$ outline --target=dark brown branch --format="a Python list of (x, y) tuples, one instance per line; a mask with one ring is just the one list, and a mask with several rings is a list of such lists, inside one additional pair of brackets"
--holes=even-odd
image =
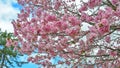
[(3, 53), (2, 58), (2, 60), (0, 68), (3, 68), (4, 66), (5, 59), (5, 55)]
[(105, 2), (102, 3), (104, 4), (111, 7), (113, 10), (116, 10), (116, 6), (115, 6), (108, 0), (107, 1), (107, 3)]

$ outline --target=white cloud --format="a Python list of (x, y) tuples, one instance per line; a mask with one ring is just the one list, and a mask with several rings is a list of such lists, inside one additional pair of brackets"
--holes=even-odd
[(19, 9), (14, 8), (12, 5), (14, 3), (16, 3), (16, 0), (0, 0), (0, 27), (2, 30), (3, 31), (7, 30), (9, 32), (13, 32), (13, 27), (11, 23), (11, 21), (17, 17), (17, 13), (19, 13)]
[(9, 32), (13, 32), (13, 28), (12, 24), (6, 21), (2, 23), (1, 22), (0, 20), (0, 27), (2, 31), (8, 30), (6, 31)]

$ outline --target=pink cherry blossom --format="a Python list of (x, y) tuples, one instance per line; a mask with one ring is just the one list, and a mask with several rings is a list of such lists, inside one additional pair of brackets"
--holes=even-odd
[(106, 36), (105, 39), (106, 42), (109, 43), (110, 43), (110, 36)]
[(78, 21), (77, 18), (73, 17), (69, 17), (68, 19), (71, 25), (76, 26), (74, 25), (79, 25), (80, 23), (79, 19)]
[(110, 27), (109, 23), (107, 19), (102, 19), (100, 23), (97, 24), (97, 27), (100, 34), (105, 34), (103, 33), (109, 32), (110, 28)]
[(6, 46), (9, 47), (13, 45), (13, 43), (12, 39), (8, 39), (10, 38), (6, 39), (6, 43), (7, 41)]
[(116, 56), (117, 54), (117, 52), (115, 51), (109, 51), (109, 54), (112, 56)]
[[(50, 61), (53, 57), (58, 56), (65, 60), (57, 63), (59, 64), (57, 65), (67, 63), (65, 64), (71, 65), (76, 68), (80, 66), (88, 68), (89, 67), (93, 68), (92, 64), (93, 65), (96, 65), (98, 68), (101, 67), (109, 68), (110, 66), (114, 68), (119, 66), (119, 47), (120, 47), (119, 43), (117, 43), (119, 40), (119, 32), (120, 26), (119, 22), (120, 18), (120, 1), (118, 0), (105, 0), (107, 1), (101, 0), (87, 0), (89, 1), (77, 0), (31, 0), (33, 1), (25, 0), (18, 0), (18, 3), (23, 7), (21, 11), (18, 15), (17, 19), (12, 21), (12, 22), (14, 29), (14, 34), (18, 41), (6, 40), (7, 42), (6, 46), (10, 46), (14, 44), (15, 48), (14, 49), (18, 50), (20, 53), (30, 55), (35, 52), (38, 55), (27, 60), (37, 64), (40, 64), (47, 68), (48, 68), (54, 65)], [(88, 60), (92, 57), (95, 61), (93, 63), (93, 60)], [(85, 26), (84, 30), (81, 28)], [(18, 43), (20, 43), (20, 45), (18, 48)], [(114, 58), (116, 59), (111, 59)]]
[(79, 12), (86, 11), (87, 9), (87, 4), (84, 4), (84, 6), (80, 7)]
[(111, 0), (112, 4), (114, 5), (119, 3), (119, 0)]

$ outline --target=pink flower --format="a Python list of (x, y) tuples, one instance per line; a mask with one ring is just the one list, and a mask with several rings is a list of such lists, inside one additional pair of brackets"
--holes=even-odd
[(97, 30), (95, 26), (91, 26), (93, 27), (88, 27), (90, 32), (95, 33), (97, 33)]
[(105, 53), (105, 50), (100, 50), (102, 49), (98, 50), (98, 51), (97, 55), (101, 55)]
[(15, 46), (13, 50), (15, 51), (19, 49)]
[(120, 17), (120, 6), (117, 6), (116, 11), (114, 11), (114, 15)]
[(32, 59), (34, 58), (30, 57), (26, 60), (29, 62), (33, 60)]
[(58, 61), (58, 64), (62, 64), (63, 62), (62, 61)]
[(36, 10), (36, 14), (39, 18), (40, 17), (42, 12), (41, 8), (39, 8)]
[(106, 42), (109, 43), (110, 43), (110, 36), (106, 36), (105, 39)]
[(66, 21), (68, 19), (68, 15), (66, 14), (64, 14), (62, 18), (63, 21)]
[(69, 65), (70, 65), (70, 61), (66, 61), (66, 64)]
[(87, 9), (87, 4), (83, 5), (79, 10), (79, 12), (86, 11)]
[(68, 28), (68, 23), (63, 21), (61, 29), (65, 30), (66, 29)]
[(97, 36), (97, 34), (95, 33), (90, 33), (87, 37), (87, 42), (92, 43)]
[(92, 9), (96, 6), (100, 4), (102, 1), (103, 0), (89, 0), (88, 5), (88, 7)]
[(61, 5), (61, 2), (60, 1), (56, 1), (55, 4), (54, 9), (57, 10), (58, 10)]
[(112, 56), (116, 56), (117, 54), (117, 52), (115, 51), (111, 51), (110, 49), (109, 54)]
[(48, 21), (56, 21), (56, 19), (57, 19), (55, 15), (50, 15), (46, 16), (45, 20)]
[(80, 40), (79, 44), (80, 42), (80, 46), (84, 46), (85, 44), (86, 43), (82, 40)]
[(110, 28), (110, 24), (109, 24), (107, 19), (102, 19), (100, 23), (97, 24), (97, 26), (98, 30), (101, 35), (106, 34), (104, 33), (109, 32)]
[(6, 43), (7, 41), (6, 46), (9, 47), (13, 44), (13, 43), (11, 39), (6, 39)]
[(50, 24), (45, 24), (47, 25), (43, 25), (42, 30), (43, 28), (43, 32), (48, 33), (51, 31), (51, 27), (52, 28)]
[(65, 33), (72, 37), (74, 37), (79, 34), (80, 29), (79, 25), (78, 27), (68, 29), (67, 28), (65, 32), (67, 32)]
[(118, 1), (120, 0), (111, 0), (112, 4), (114, 5), (120, 2)]
[(55, 22), (55, 23), (54, 27), (51, 28), (53, 28), (56, 27), (60, 29), (58, 30), (65, 30), (68, 26), (67, 22), (62, 21), (59, 21)]
[(72, 16), (68, 18), (69, 22), (72, 24), (70, 25), (76, 26), (74, 25), (79, 25), (80, 23), (80, 22), (76, 17)]
[(85, 13), (81, 13), (81, 17), (80, 17), (82, 21), (85, 21), (88, 15)]

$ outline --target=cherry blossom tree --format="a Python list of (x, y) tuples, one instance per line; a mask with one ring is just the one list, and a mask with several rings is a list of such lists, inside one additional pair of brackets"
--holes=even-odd
[(63, 64), (72, 65), (73, 68), (83, 67), (84, 68), (102, 67), (103, 68), (119, 68), (120, 66), (120, 14), (120, 1), (118, 0), (67, 0), (18, 0), (18, 3), (22, 5), (24, 7), (18, 15), (18, 19), (12, 21), (12, 22), (14, 29), (14, 34), (18, 39), (21, 45), (16, 45), (15, 48), (23, 54), (32, 55), (30, 54), (34, 53), (38, 54), (34, 57), (29, 57), (28, 60), (34, 63), (43, 65), (44, 67), (48, 67), (57, 66), (50, 62), (51, 57), (59, 56), (65, 60), (63, 61), (58, 61), (58, 64)]

